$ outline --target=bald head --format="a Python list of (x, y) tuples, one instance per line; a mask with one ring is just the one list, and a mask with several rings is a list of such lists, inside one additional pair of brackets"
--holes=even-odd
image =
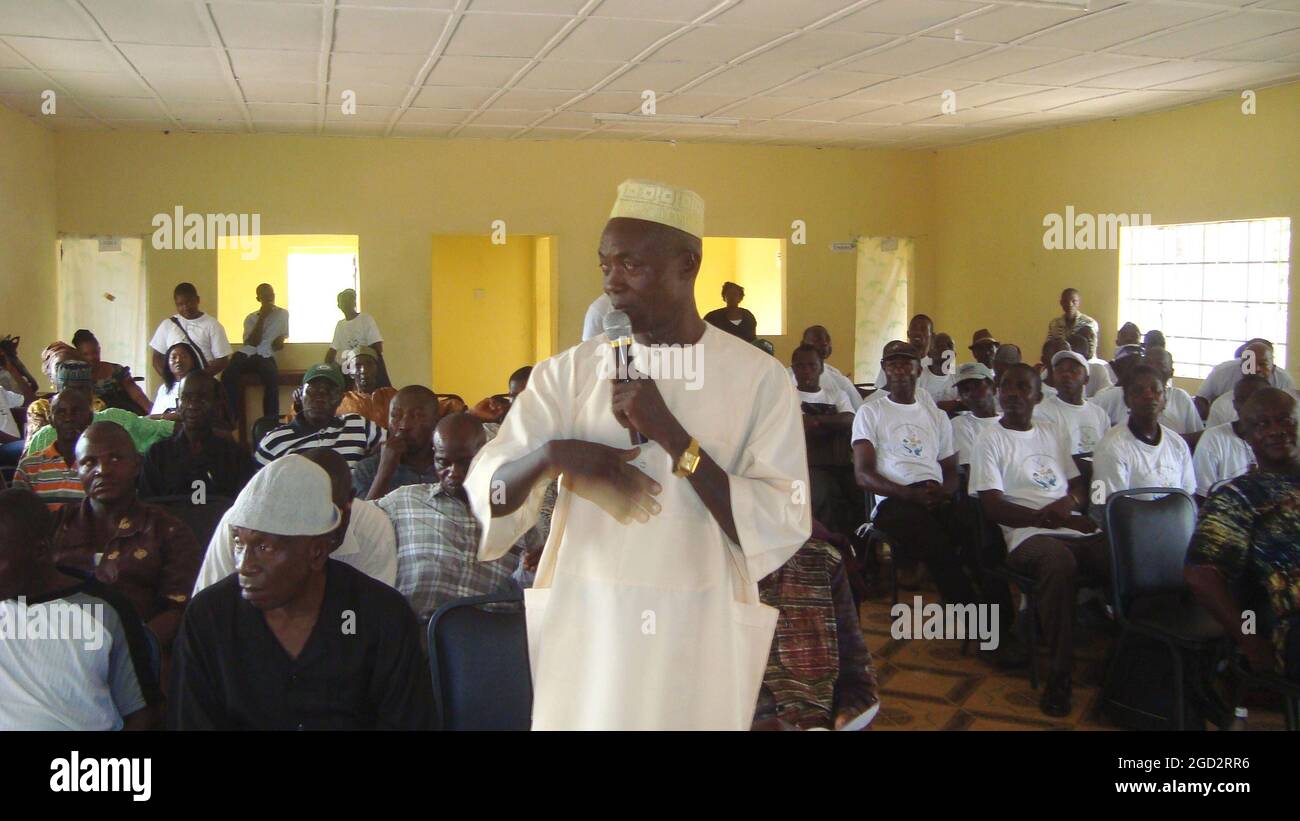
[(815, 348), (824, 361), (828, 359), (832, 352), (831, 335), (824, 325), (812, 325), (803, 332), (801, 343)]
[(409, 409), (422, 407), (437, 410), (438, 406), (438, 400), (436, 395), (430, 388), (420, 385), (410, 385), (399, 389), (392, 402), (400, 402), (403, 407)]
[(464, 498), (463, 482), (473, 458), (486, 442), (486, 436), (482, 423), (469, 413), (456, 413), (444, 417), (438, 424), (434, 432), (435, 467), (439, 474), (441, 486), (445, 491)]

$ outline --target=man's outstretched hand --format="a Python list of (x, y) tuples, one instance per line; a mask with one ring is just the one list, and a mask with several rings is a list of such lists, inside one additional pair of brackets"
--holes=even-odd
[(620, 449), (597, 443), (580, 440), (554, 440), (548, 444), (548, 460), (558, 474), (562, 474), (565, 487), (599, 506), (621, 523), (646, 522), (661, 511), (661, 505), (653, 498), (663, 490), (656, 481), (630, 463), (640, 453), (640, 448)]

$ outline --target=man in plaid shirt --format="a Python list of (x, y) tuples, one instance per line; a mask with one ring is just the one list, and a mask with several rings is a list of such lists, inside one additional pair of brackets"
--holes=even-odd
[(441, 480), (436, 484), (405, 485), (376, 502), (388, 515), (396, 530), (398, 561), (396, 586), (425, 626), (439, 606), (454, 599), (503, 592), (515, 586), (512, 577), (525, 550), (539, 546), (545, 537), (538, 526), (531, 529), (500, 559), (484, 562), (477, 559), (481, 528), (472, 513), (462, 483), (473, 458), (487, 441), (481, 421), (466, 412), (443, 417), (434, 431), (435, 468)]

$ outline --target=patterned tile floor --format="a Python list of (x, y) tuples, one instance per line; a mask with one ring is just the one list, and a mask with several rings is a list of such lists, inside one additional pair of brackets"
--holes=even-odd
[[(1049, 718), (1038, 709), (1039, 692), (1030, 687), (1027, 669), (1003, 671), (980, 659), (976, 645), (966, 657), (961, 654), (961, 641), (893, 639), (890, 633), (890, 597), (887, 593), (861, 603), (860, 616), (880, 684), (882, 708), (871, 728), (878, 731), (927, 729), (936, 730), (1121, 730), (1100, 714), (1100, 690), (1109, 638), (1097, 631), (1080, 628), (1076, 633), (1073, 709), (1068, 717)], [(1278, 706), (1263, 706), (1249, 701), (1251, 730), (1284, 730), (1284, 719)], [(939, 601), (933, 591), (923, 591), (926, 602)], [(900, 599), (908, 602), (915, 593), (900, 591)], [(1040, 658), (1040, 670), (1046, 670), (1045, 649)]]

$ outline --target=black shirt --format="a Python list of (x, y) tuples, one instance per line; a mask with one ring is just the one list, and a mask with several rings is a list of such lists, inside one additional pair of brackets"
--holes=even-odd
[(741, 321), (737, 324), (728, 319), (726, 313), (727, 309), (723, 307), (709, 312), (702, 318), (707, 322), (724, 331), (740, 338), (748, 342), (753, 342), (756, 338), (757, 319), (748, 309), (740, 308)]
[(399, 592), (332, 558), (326, 565), (326, 586), (320, 615), (298, 659), (291, 659), (266, 623), (261, 612), (242, 598), (236, 573), (200, 592), (189, 605), (174, 646), (173, 683), (169, 707), (169, 726), (175, 729), (428, 729), (432, 722), (432, 688), (429, 668), (420, 649), (416, 617)]
[(175, 495), (191, 495), (195, 489), (194, 481), (203, 481), (206, 494), (235, 498), (254, 473), (253, 461), (238, 444), (221, 436), (209, 435), (202, 445), (201, 452), (196, 455), (192, 453), (182, 425), (178, 423), (171, 438), (155, 442), (145, 455), (139, 483), (140, 495), (145, 498)]

